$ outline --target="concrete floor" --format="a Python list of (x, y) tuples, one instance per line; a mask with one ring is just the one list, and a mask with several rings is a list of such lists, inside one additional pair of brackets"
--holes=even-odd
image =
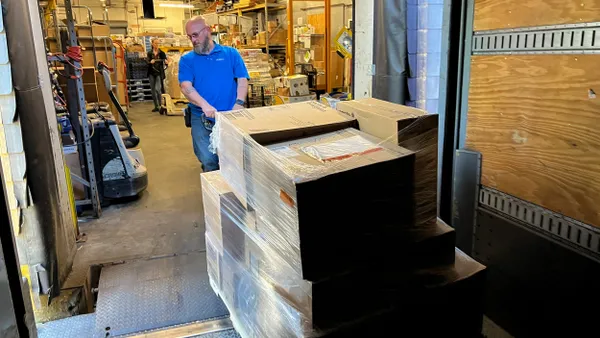
[(133, 124), (134, 129), (141, 139), (140, 145), (143, 151), (148, 172), (149, 184), (147, 190), (136, 200), (104, 208), (101, 218), (80, 223), (80, 231), (87, 235), (87, 242), (81, 244), (76, 255), (72, 272), (64, 286), (69, 288), (83, 285), (90, 265), (205, 250), (203, 214), (200, 180), (201, 167), (193, 152), (190, 131), (184, 124), (182, 116), (166, 116), (151, 112), (152, 105), (147, 103), (134, 103), (129, 110), (129, 117)]

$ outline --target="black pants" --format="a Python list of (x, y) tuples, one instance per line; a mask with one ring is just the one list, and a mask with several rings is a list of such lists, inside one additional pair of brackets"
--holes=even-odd
[(150, 80), (151, 92), (153, 101), (154, 101), (155, 108), (157, 108), (161, 106), (162, 91), (162, 79), (160, 75), (154, 75), (150, 74), (149, 76)]

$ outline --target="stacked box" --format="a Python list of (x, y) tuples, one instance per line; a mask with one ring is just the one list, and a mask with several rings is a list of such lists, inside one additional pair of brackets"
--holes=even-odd
[[(441, 316), (434, 308), (445, 308), (444, 299), (451, 299), (461, 292), (475, 299), (480, 295), (481, 278), (466, 272), (464, 261), (454, 250), (454, 231), (436, 218), (437, 144), (437, 115), (428, 115), (421, 111), (402, 111), (400, 107), (376, 100), (363, 100), (343, 109), (343, 113), (316, 102), (307, 102), (220, 113), (211, 140), (219, 155), (221, 171), (202, 175), (208, 266), (211, 284), (228, 307), (235, 326), (243, 337), (352, 337), (357, 332), (371, 333), (369, 327), (397, 329), (398, 322), (409, 328), (431, 313)], [(447, 331), (461, 334), (473, 328), (481, 314), (478, 309), (462, 330)], [(470, 290), (447, 286), (462, 285), (463, 278), (477, 285)]]
[(437, 201), (437, 168), (438, 146), (438, 115), (428, 113), (419, 109), (370, 98), (360, 100), (340, 102), (336, 105), (336, 109), (356, 119), (360, 130), (380, 138), (391, 141), (416, 153), (414, 170), (415, 188), (415, 224), (426, 224), (437, 217), (437, 204), (430, 201)]
[[(211, 284), (217, 293), (222, 296), (227, 305), (236, 309), (238, 313), (243, 311), (234, 294), (239, 293), (241, 283), (249, 284), (248, 290), (261, 300), (260, 310), (266, 312), (266, 306), (284, 315), (281, 323), (264, 328), (259, 324), (251, 330), (262, 330), (261, 334), (248, 336), (265, 336), (267, 329), (271, 335), (277, 332), (295, 332), (295, 336), (312, 336), (318, 332), (332, 330), (345, 323), (368, 317), (374, 313), (391, 310), (399, 282), (395, 280), (393, 286), (381, 279), (382, 274), (365, 269), (350, 272), (315, 283), (304, 280), (278, 253), (277, 249), (272, 247), (255, 231), (257, 218), (251, 216), (254, 212), (245, 210), (227, 187), (226, 183), (218, 172), (202, 174), (203, 193), (205, 212), (208, 268)], [(406, 259), (395, 263), (402, 265), (405, 271), (413, 271), (418, 268), (453, 264), (454, 231), (438, 219), (435, 235), (414, 228), (409, 234), (413, 244), (401, 249)], [(252, 317), (254, 321), (267, 320), (276, 323), (272, 314), (262, 319)], [(404, 285), (411, 282), (405, 273), (402, 277)], [(210, 225), (216, 220), (220, 222), (219, 226)], [(243, 327), (249, 326), (245, 318)], [(420, 255), (428, 251), (430, 255)], [(420, 262), (414, 265), (415, 258)], [(217, 239), (221, 235), (222, 243)]]
[[(270, 245), (287, 248), (281, 253), (305, 280), (316, 281), (353, 268), (357, 264), (363, 265), (370, 260), (370, 251), (381, 250), (391, 252), (396, 245), (402, 242), (404, 229), (413, 226), (413, 152), (354, 129), (340, 127), (354, 125), (355, 120), (346, 119), (334, 110), (316, 102), (271, 107), (267, 109), (255, 109), (219, 115), (218, 146), (222, 173), (236, 195), (242, 202), (256, 211), (258, 216), (257, 229)], [(347, 212), (354, 200), (347, 197), (361, 196), (360, 203), (354, 202), (362, 212)], [(302, 137), (310, 134), (315, 127), (320, 132), (316, 136)], [(367, 254), (354, 248), (364, 247)], [(339, 130), (326, 133), (328, 127)], [(300, 128), (304, 124), (309, 127)]]

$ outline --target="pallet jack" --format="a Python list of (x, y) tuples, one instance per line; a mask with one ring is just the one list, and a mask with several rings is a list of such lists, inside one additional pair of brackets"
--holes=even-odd
[(139, 147), (140, 139), (135, 133), (129, 120), (113, 91), (108, 67), (101, 61), (98, 65), (98, 70), (103, 76), (105, 87), (124, 124), (126, 134), (122, 136), (119, 126), (106, 105), (98, 104), (92, 107), (95, 114), (89, 114), (93, 128), (93, 134), (91, 138), (92, 150), (100, 200), (102, 204), (107, 204), (112, 199), (136, 196), (147, 188), (148, 182), (148, 176), (144, 161), (143, 153)]
[(162, 94), (161, 99), (161, 106), (158, 112), (162, 115), (173, 116), (180, 116), (184, 115), (183, 111), (187, 106), (189, 102), (186, 98), (173, 98), (168, 94)]

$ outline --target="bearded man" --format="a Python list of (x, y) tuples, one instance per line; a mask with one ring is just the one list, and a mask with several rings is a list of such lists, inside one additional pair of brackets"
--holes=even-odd
[(237, 50), (233, 48), (219, 45), (212, 40), (211, 29), (202, 16), (198, 16), (189, 20), (186, 24), (186, 33), (193, 44), (195, 51), (186, 53), (180, 58), (178, 79), (183, 93), (190, 103), (189, 107), (191, 111), (191, 130), (194, 152), (201, 163), (203, 171), (207, 172), (219, 169), (218, 157), (209, 150), (210, 138), (215, 121), (215, 116), (220, 111), (243, 109), (247, 95), (249, 74), (243, 60)]

